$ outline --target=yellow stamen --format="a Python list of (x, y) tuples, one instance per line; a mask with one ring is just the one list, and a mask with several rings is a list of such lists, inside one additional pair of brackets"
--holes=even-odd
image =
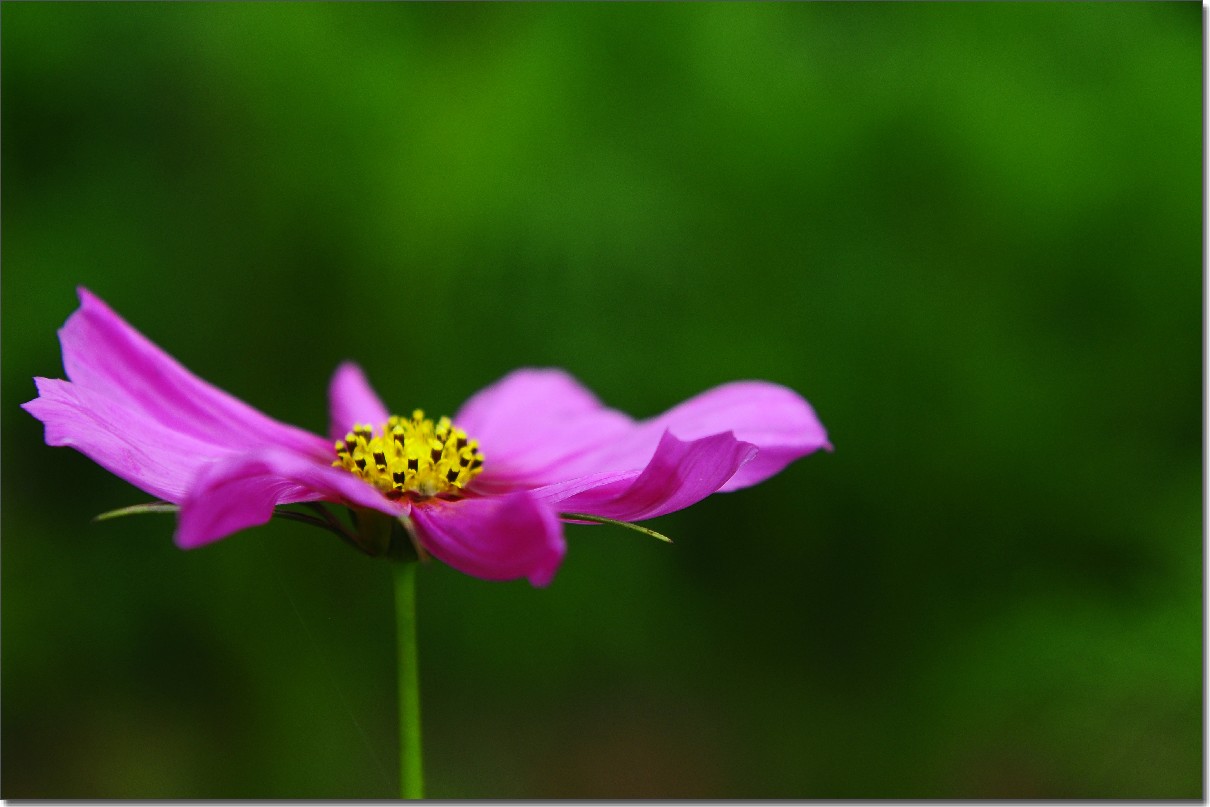
[(419, 408), (407, 419), (392, 415), (376, 437), (370, 424), (355, 424), (353, 429), (334, 445), (337, 457), (333, 465), (355, 473), (394, 499), (411, 492), (421, 497), (459, 493), (482, 469), (484, 456), (479, 452), (477, 441), (468, 439), (467, 434), (451, 424), (448, 418), (442, 416), (435, 425)]

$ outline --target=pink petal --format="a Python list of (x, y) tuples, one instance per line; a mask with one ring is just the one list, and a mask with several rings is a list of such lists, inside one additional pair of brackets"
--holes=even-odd
[(320, 437), (275, 420), (200, 379), (143, 336), (85, 288), (78, 289), (81, 305), (59, 332), (66, 373), (73, 383), (102, 395), (132, 411), (142, 413), (181, 434), (208, 443), (219, 444), (240, 452), (254, 446), (276, 446), (319, 457), (330, 455), (330, 445)]
[(434, 499), (414, 505), (411, 513), (420, 541), (426, 550), (447, 564), (465, 573), (488, 580), (507, 580), (525, 577), (535, 586), (545, 586), (550, 583), (565, 553), (562, 526), (553, 510), (543, 505), (528, 493), (519, 492), (503, 496), (467, 499), (451, 502)]
[(719, 490), (732, 491), (758, 483), (781, 471), (792, 461), (822, 448), (831, 450), (825, 430), (808, 402), (792, 390), (776, 384), (760, 381), (744, 381), (725, 384), (698, 395), (644, 424), (646, 428), (670, 429), (677, 437), (688, 440), (726, 431), (732, 431), (736, 439), (757, 446), (758, 454), (744, 466)]
[(329, 399), (331, 416), (329, 434), (333, 440), (340, 440), (357, 424), (368, 424), (379, 429), (389, 418), (388, 411), (370, 385), (364, 373), (359, 366), (352, 362), (345, 362), (338, 367), (329, 385)]
[(395, 516), (407, 513), (407, 503), (390, 501), (372, 486), (346, 471), (292, 452), (276, 449), (268, 449), (256, 453), (230, 457), (212, 464), (200, 474), (182, 505), (175, 541), (183, 548), (194, 548), (220, 539), (240, 530), (266, 523), (277, 505), (317, 500), (332, 501), (373, 509)]
[(717, 491), (757, 454), (757, 448), (751, 444), (738, 440), (730, 433), (719, 434), (684, 442), (666, 431), (649, 463), (640, 471), (598, 473), (534, 490), (532, 495), (564, 512), (584, 513), (624, 521), (637, 521), (657, 517), (686, 507)]
[(782, 470), (789, 462), (821, 448), (830, 448), (823, 428), (809, 404), (796, 393), (773, 383), (754, 381), (734, 382), (709, 390), (656, 417), (636, 423), (622, 413), (607, 408), (566, 373), (555, 370), (524, 370), (515, 372), (471, 398), (454, 421), (479, 441), (486, 458), (483, 472), (472, 486), (484, 492), (530, 489), (597, 474), (638, 474), (651, 460), (666, 431), (685, 441), (725, 433), (757, 448), (758, 453), (718, 489), (728, 491), (752, 485)]
[(212, 462), (231, 455), (231, 449), (182, 434), (135, 409), (77, 384), (55, 379), (35, 378), (40, 397), (21, 406), (44, 423), (46, 444), (54, 446), (68, 446), (76, 449), (109, 471), (154, 496), (175, 503), (181, 503), (197, 473)]
[(605, 408), (594, 395), (563, 371), (551, 369), (522, 369), (514, 372), (472, 397), (454, 417), (453, 422), (478, 441), (486, 458), (483, 472), (476, 480), (476, 490), (499, 490), (538, 485), (567, 478), (559, 462), (569, 455), (587, 450), (614, 436), (626, 433), (634, 422), (622, 413)]

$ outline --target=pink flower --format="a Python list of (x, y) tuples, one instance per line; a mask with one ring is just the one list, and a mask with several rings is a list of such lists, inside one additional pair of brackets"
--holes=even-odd
[(145, 492), (181, 507), (175, 540), (183, 549), (200, 546), (269, 520), (279, 505), (326, 501), (409, 519), (416, 539), (429, 554), (466, 573), (495, 581), (523, 577), (539, 587), (551, 581), (565, 553), (561, 514), (582, 513), (625, 522), (644, 520), (684, 508), (715, 492), (742, 489), (774, 475), (795, 459), (830, 445), (810, 405), (792, 390), (755, 380), (725, 384), (642, 422), (606, 407), (568, 374), (554, 369), (519, 369), (473, 396), (452, 419), (392, 418), (356, 364), (341, 364), (330, 383), (330, 440), (277, 421), (198, 378), (120, 318), (102, 301), (81, 287), (81, 305), (59, 332), (67, 380), (35, 378), (40, 396), (22, 406), (44, 423), (47, 444), (72, 447)]

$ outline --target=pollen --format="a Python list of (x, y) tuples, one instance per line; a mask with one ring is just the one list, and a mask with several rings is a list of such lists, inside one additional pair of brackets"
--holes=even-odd
[(409, 419), (392, 415), (376, 436), (370, 424), (356, 424), (343, 440), (335, 441), (336, 459), (332, 466), (344, 468), (376, 486), (391, 498), (400, 498), (409, 493), (424, 498), (442, 495), (457, 495), (482, 469), (484, 459), (478, 448), (478, 443), (443, 416), (435, 424), (418, 408)]

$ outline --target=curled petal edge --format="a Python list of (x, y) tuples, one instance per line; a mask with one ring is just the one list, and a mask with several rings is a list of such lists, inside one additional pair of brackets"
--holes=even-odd
[(282, 450), (270, 450), (217, 461), (200, 474), (187, 498), (183, 501), (175, 539), (178, 545), (186, 549), (198, 547), (218, 540), (240, 530), (269, 522), (275, 506), (310, 501), (330, 501), (372, 509), (394, 517), (405, 515), (409, 509), (406, 501), (392, 502), (367, 483), (343, 470), (320, 464), (307, 457)]
[(738, 439), (730, 432), (687, 441), (679, 439), (669, 431), (665, 431), (650, 461), (639, 471), (594, 474), (533, 490), (534, 497), (564, 511), (580, 512), (622, 521), (638, 521), (657, 517), (689, 506), (717, 491), (759, 452), (756, 446)]

